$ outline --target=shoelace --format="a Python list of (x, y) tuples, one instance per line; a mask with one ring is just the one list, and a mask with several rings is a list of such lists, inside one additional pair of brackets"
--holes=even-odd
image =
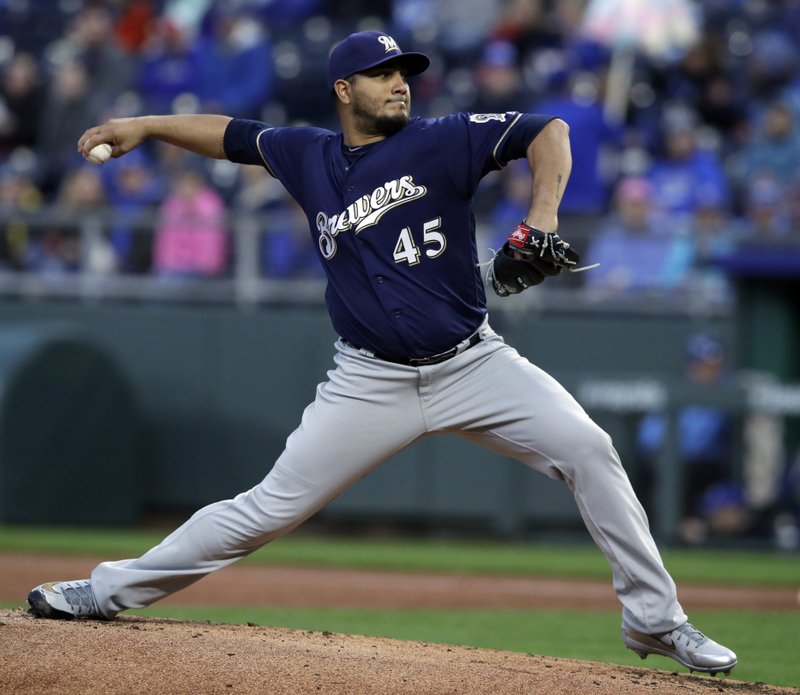
[(690, 623), (686, 623), (676, 628), (672, 633), (668, 633), (672, 639), (674, 639), (673, 635), (678, 632), (682, 638), (683, 637), (687, 644), (694, 642), (699, 646), (700, 646), (709, 640), (703, 633), (698, 630)]
[(84, 585), (74, 586), (68, 586), (63, 589), (62, 593), (65, 599), (76, 612), (77, 615), (89, 615), (97, 612), (93, 596), (90, 585), (88, 583)]

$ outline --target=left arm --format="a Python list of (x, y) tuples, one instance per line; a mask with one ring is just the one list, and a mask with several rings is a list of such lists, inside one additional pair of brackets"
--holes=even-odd
[(531, 286), (541, 283), (545, 278), (559, 274), (563, 268), (574, 268), (579, 260), (578, 254), (558, 236), (558, 211), (572, 167), (568, 125), (561, 119), (556, 118), (548, 121), (535, 136), (526, 149), (526, 156), (532, 175), (531, 205), (524, 221), (513, 231), (504, 245), (495, 255), (486, 278), (500, 297), (518, 293)]
[(528, 146), (526, 155), (532, 176), (532, 193), (530, 209), (524, 221), (528, 225), (544, 232), (558, 232), (558, 211), (572, 167), (572, 161), (569, 138), (569, 126), (562, 120), (557, 118), (548, 122)]

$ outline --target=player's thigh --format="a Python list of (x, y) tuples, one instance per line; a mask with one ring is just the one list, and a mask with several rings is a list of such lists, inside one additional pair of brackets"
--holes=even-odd
[[(588, 415), (576, 400), (557, 380), (521, 356), (513, 348), (505, 347), (494, 354), (482, 379), (481, 417), (475, 426), (462, 429), (463, 436), (501, 454), (513, 457), (537, 468), (548, 469), (553, 466), (560, 470), (572, 462), (585, 460), (608, 454), (611, 448), (611, 439)], [(553, 470), (544, 470), (552, 475)]]
[(366, 357), (339, 355), (337, 369), (330, 372), (328, 381), (318, 386), (315, 400), (305, 409), (300, 425), (288, 438), (285, 449), (267, 478), (281, 496), (313, 495), (325, 499), (337, 494), (423, 434), (424, 426), (417, 398), (416, 381), (407, 370), (395, 365), (388, 366)]

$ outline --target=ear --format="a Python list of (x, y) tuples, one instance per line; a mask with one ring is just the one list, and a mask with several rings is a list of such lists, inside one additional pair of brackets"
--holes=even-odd
[(341, 102), (345, 104), (349, 104), (351, 100), (351, 84), (345, 80), (339, 79), (334, 85), (334, 93)]

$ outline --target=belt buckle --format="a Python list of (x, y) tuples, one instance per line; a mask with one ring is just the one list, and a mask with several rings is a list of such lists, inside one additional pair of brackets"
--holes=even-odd
[(458, 349), (454, 347), (447, 351), (426, 357), (418, 358), (410, 358), (408, 362), (410, 366), (423, 366), (440, 363), (456, 355)]
[(477, 344), (481, 339), (480, 333), (477, 331), (466, 340), (449, 350), (431, 356), (420, 358), (409, 358), (408, 363), (411, 366), (422, 366), (441, 363), (467, 350)]

